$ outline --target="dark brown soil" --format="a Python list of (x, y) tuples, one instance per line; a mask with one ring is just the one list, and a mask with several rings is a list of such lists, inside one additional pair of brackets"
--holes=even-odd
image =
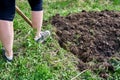
[(96, 12), (92, 12), (94, 11), (89, 12), (83, 11), (79, 13), (73, 14), (71, 14), (66, 17), (62, 17), (58, 14), (53, 17), (52, 20), (52, 26), (53, 24), (56, 28), (56, 32), (60, 46), (70, 51), (74, 54), (80, 59), (78, 67), (79, 67), (80, 71), (82, 71), (86, 69), (89, 69), (96, 73), (97, 72), (99, 71), (99, 75), (104, 78), (107, 78), (108, 76), (108, 72), (110, 71), (114, 72), (114, 67), (111, 65), (110, 60), (113, 57), (119, 60), (120, 58), (120, 53), (119, 55), (120, 49), (120, 12), (110, 11), (104, 10), (106, 11)]

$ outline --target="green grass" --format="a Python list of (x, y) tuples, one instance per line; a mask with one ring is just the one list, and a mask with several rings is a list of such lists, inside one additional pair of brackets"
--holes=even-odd
[[(34, 43), (33, 37), (34, 39), (34, 32), (35, 32), (17, 13), (14, 20), (15, 39), (14, 42), (14, 52), (15, 56), (14, 59), (15, 59), (12, 64), (7, 63), (3, 60), (1, 54), (0, 57), (0, 80), (72, 80), (70, 79), (79, 80), (101, 80), (100, 78), (89, 70), (87, 70), (84, 72), (79, 72), (76, 66), (78, 65), (76, 65), (78, 61), (76, 57), (69, 52), (61, 48), (55, 38), (55, 33), (54, 28), (50, 23), (50, 21), (47, 25), (43, 25), (42, 29), (43, 31), (47, 29), (51, 31), (52, 33), (51, 37), (47, 40), (45, 44), (39, 44), (35, 42)], [(112, 1), (106, 0), (108, 1), (102, 0), (56, 0), (44, 0), (44, 6), (43, 4), (44, 10), (44, 19), (45, 21), (49, 21), (49, 18), (50, 18), (56, 14), (60, 14), (61, 16), (65, 16), (71, 13), (77, 13), (83, 10), (90, 11), (99, 11), (107, 9), (110, 10), (115, 10), (120, 11), (119, 0)], [(30, 18), (30, 8), (26, 0), (17, 0), (17, 4), (24, 13)], [(116, 72), (113, 74), (112, 72), (109, 80), (115, 79), (118, 80), (120, 79), (119, 75), (120, 73), (120, 62), (116, 61), (114, 61), (112, 62), (115, 67)], [(1, 43), (0, 46), (2, 47)]]

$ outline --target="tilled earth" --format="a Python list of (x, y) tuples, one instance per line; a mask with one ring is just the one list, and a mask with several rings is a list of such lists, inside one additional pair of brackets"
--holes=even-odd
[(89, 69), (96, 73), (97, 73), (101, 76), (100, 77), (106, 78), (110, 75), (108, 75), (110, 71), (114, 72), (114, 67), (111, 65), (110, 60), (113, 58), (120, 60), (120, 21), (120, 12), (104, 10), (105, 11), (97, 12), (92, 11), (90, 12), (82, 11), (82, 12), (74, 14), (69, 14), (68, 16), (64, 17), (63, 17), (58, 14), (54, 15), (52, 19), (52, 26), (53, 24), (56, 28), (56, 30), (57, 38), (61, 47), (70, 51), (79, 58), (79, 63), (78, 68), (79, 66), (80, 71), (82, 71), (86, 69)]

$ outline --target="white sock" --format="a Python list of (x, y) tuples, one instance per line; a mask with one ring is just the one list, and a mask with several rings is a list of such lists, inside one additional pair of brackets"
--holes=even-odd
[(38, 40), (41, 36), (41, 33), (39, 36), (35, 36), (34, 40)]
[(7, 59), (12, 60), (13, 58), (13, 56), (6, 56), (6, 52), (5, 55), (7, 58)]

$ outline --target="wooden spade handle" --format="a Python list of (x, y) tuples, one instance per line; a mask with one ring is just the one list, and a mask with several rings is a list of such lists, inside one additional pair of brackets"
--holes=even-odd
[(28, 23), (32, 28), (32, 23), (30, 19), (20, 10), (18, 6), (16, 6), (16, 12)]

